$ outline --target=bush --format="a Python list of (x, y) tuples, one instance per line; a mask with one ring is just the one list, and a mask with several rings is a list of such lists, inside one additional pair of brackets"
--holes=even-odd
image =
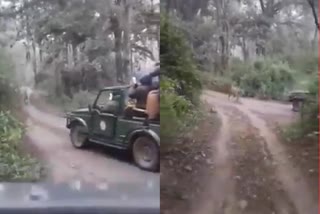
[(160, 57), (161, 69), (163, 73), (162, 75), (170, 79), (175, 80), (175, 85), (174, 87), (177, 94), (183, 96), (190, 101), (195, 104), (197, 103), (199, 95), (201, 88), (201, 84), (198, 76), (196, 72), (196, 68), (195, 63), (191, 55), (190, 47), (188, 47), (182, 33), (175, 27), (171, 25), (168, 19), (162, 16), (161, 19), (161, 31), (160, 35), (161, 39), (160, 48)]
[(232, 59), (230, 66), (230, 72), (223, 76), (219, 76), (209, 73), (201, 72), (200, 76), (203, 84), (206, 88), (217, 91), (221, 92), (226, 93), (228, 88), (226, 86), (232, 84), (240, 87), (243, 92), (243, 96), (251, 97), (255, 97), (265, 99), (280, 99), (280, 100), (285, 98), (285, 93), (290, 89), (291, 89), (294, 82), (293, 76), (295, 71), (290, 68), (288, 64), (278, 60), (266, 59), (256, 61), (251, 64), (236, 59)]
[(318, 107), (319, 109), (318, 90), (318, 79), (314, 76), (314, 81), (309, 85), (309, 89), (310, 95), (305, 102), (301, 112), (300, 111), (301, 116), (299, 120), (295, 123), (290, 126), (285, 130), (284, 135), (287, 139), (298, 141), (306, 137), (308, 137), (309, 138), (311, 142), (318, 143), (318, 137), (319, 123), (318, 119), (319, 115)]
[(192, 111), (192, 106), (191, 102), (186, 99), (182, 96), (179, 96), (175, 91), (175, 83), (171, 80), (167, 78), (163, 78), (161, 81), (160, 109), (161, 115), (160, 113), (161, 127), (161, 138), (170, 138), (175, 137), (176, 133), (177, 133), (181, 130), (185, 120), (186, 120), (188, 115)]
[(34, 159), (22, 153), (19, 142), (20, 142), (23, 135), (23, 125), (16, 120), (9, 112), (5, 112), (1, 111), (0, 114), (0, 177), (0, 181), (32, 181), (39, 180), (42, 175), (42, 169), (40, 164)]
[(231, 71), (229, 77), (236, 85), (240, 86), (244, 93), (243, 95), (250, 97), (255, 97), (267, 99), (284, 99), (285, 92), (292, 88), (294, 81), (293, 76), (295, 72), (288, 64), (279, 60), (271, 59), (260, 59), (250, 64), (237, 60), (231, 62)]
[(318, 90), (318, 78), (315, 77), (313, 82), (310, 84), (309, 89), (310, 95), (307, 100), (301, 112), (301, 119), (300, 123), (302, 124), (302, 133), (307, 134), (311, 134), (315, 132), (318, 132), (319, 128), (319, 122), (318, 117), (319, 113), (318, 111), (319, 107)]
[(287, 61), (289, 65), (301, 74), (312, 74), (316, 71), (318, 70), (318, 54), (317, 52), (313, 53), (314, 52), (309, 52), (305, 53), (306, 52), (295, 55), (285, 56), (285, 61)]
[(185, 40), (180, 31), (176, 27), (172, 26), (168, 19), (162, 16), (161, 19), (161, 28), (160, 35), (161, 39), (160, 48), (161, 71), (162, 71), (160, 87), (161, 92), (160, 99), (161, 138), (163, 139), (176, 137), (184, 131), (185, 125), (195, 112), (194, 107), (199, 103), (201, 86), (200, 79), (196, 72), (196, 67), (191, 55), (190, 49), (186, 44)]

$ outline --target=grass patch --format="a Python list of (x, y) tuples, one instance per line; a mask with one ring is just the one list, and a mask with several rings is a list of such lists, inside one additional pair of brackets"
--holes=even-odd
[(291, 126), (283, 127), (277, 127), (280, 129), (278, 129), (280, 136), (284, 142), (288, 143), (292, 143), (301, 144), (308, 142), (309, 143), (317, 143), (318, 141), (318, 133), (319, 132), (315, 131), (308, 133), (305, 132), (305, 125), (302, 124), (304, 123), (298, 122), (295, 123), (290, 125)]
[(22, 151), (21, 147), (21, 143), (25, 130), (23, 124), (18, 121), (9, 111), (1, 111), (0, 114), (0, 178), (0, 182), (27, 181), (37, 181), (41, 179), (44, 175), (43, 166), (34, 158)]

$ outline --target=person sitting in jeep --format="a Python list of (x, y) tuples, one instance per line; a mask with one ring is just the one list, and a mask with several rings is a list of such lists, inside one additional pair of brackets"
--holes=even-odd
[(144, 86), (147, 86), (151, 88), (151, 90), (154, 89), (155, 89), (155, 90), (159, 88), (159, 81), (160, 71), (160, 67), (157, 67), (154, 71), (144, 76), (140, 79), (140, 84)]
[(158, 120), (159, 116), (159, 106), (160, 98), (159, 87), (159, 83), (160, 67), (157, 67), (154, 71), (144, 76), (139, 80), (140, 84), (135, 84), (131, 89), (129, 93), (129, 97), (136, 100), (135, 108), (128, 108), (125, 114), (129, 117), (135, 116), (142, 117), (146, 117), (153, 120)]

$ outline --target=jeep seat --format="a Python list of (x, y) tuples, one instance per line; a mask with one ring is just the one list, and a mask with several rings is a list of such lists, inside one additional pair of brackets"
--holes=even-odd
[(160, 109), (159, 94), (159, 90), (153, 90), (148, 93), (148, 95), (146, 105), (146, 114), (148, 115), (148, 119), (151, 120), (157, 120), (159, 117)]

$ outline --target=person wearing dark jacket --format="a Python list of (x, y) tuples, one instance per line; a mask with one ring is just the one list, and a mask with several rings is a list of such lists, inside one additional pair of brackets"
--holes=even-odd
[(136, 84), (130, 91), (129, 93), (129, 97), (132, 99), (136, 99), (137, 101), (137, 108), (139, 105), (139, 108), (144, 108), (146, 103), (146, 101), (148, 94), (151, 90), (155, 90), (159, 89), (159, 81), (152, 81), (155, 80), (153, 79), (158, 77), (159, 80), (160, 71), (160, 67), (158, 66), (154, 71), (148, 74), (143, 76), (139, 81), (140, 84)]
[[(153, 80), (152, 82), (153, 78), (154, 78), (158, 77), (159, 79), (160, 73), (160, 67), (158, 67), (155, 69), (156, 70), (142, 77), (139, 81), (141, 85), (149, 86), (152, 87), (153, 85)], [(153, 86), (156, 87), (158, 86)]]

